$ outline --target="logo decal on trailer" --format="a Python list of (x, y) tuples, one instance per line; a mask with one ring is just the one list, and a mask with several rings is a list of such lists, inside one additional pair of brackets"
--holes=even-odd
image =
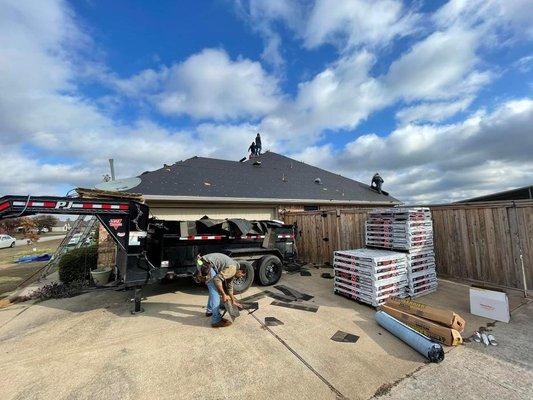
[(122, 219), (110, 219), (109, 224), (112, 227), (116, 230), (118, 230), (121, 226), (122, 228)]

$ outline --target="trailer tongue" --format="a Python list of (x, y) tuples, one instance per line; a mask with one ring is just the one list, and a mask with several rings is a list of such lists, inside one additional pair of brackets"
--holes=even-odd
[[(0, 219), (13, 218), (37, 214), (61, 214), (94, 215), (106, 230), (117, 245), (116, 271), (118, 279), (126, 288), (139, 288), (145, 284), (155, 282), (162, 277), (150, 263), (146, 257), (144, 242), (148, 225), (149, 209), (147, 205), (131, 200), (125, 200), (113, 198), (91, 199), (63, 197), (41, 196), (18, 196), (9, 195), (0, 198)], [(140, 299), (139, 304), (135, 304), (135, 309), (140, 311)]]
[(251, 284), (255, 276), (258, 283), (265, 285), (275, 284), (280, 278), (283, 260), (296, 257), (293, 227), (274, 221), (249, 221), (240, 219), (220, 221), (204, 219), (196, 221), (168, 221), (149, 218), (149, 209), (147, 205), (131, 199), (111, 197), (107, 198), (62, 197), (42, 196), (9, 196), (0, 197), (0, 220), (38, 214), (60, 214), (95, 215), (117, 245), (116, 268), (116, 282), (125, 288), (135, 288), (133, 313), (141, 311), (141, 287), (147, 284), (157, 282), (166, 277), (177, 277), (190, 276), (194, 272), (196, 255), (217, 252), (226, 253), (241, 263), (241, 268), (247, 270), (246, 279), (242, 280), (240, 291), (245, 291)]

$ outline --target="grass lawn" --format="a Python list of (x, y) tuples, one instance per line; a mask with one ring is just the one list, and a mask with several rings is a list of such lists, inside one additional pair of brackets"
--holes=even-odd
[[(24, 280), (46, 264), (48, 262), (39, 262), (19, 264), (15, 264), (13, 260), (21, 256), (26, 255), (46, 253), (53, 253), (57, 248), (61, 241), (61, 239), (40, 243), (28, 246), (24, 245), (6, 249), (0, 249), (0, 298), (7, 296), (8, 293), (16, 289)], [(33, 248), (37, 249), (33, 253)]]
[[(39, 242), (34, 244), (29, 245), (16, 246), (12, 248), (0, 249), (0, 271), (5, 264), (12, 264), (19, 257), (25, 255), (37, 254), (46, 253), (52, 253), (56, 250), (60, 243), (62, 239), (57, 239), (43, 242)], [(35, 247), (36, 251), (32, 252)]]

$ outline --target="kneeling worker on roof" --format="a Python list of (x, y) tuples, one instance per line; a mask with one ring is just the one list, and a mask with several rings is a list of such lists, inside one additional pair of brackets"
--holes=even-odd
[(197, 271), (196, 280), (200, 282), (205, 282), (209, 291), (209, 296), (207, 306), (206, 316), (211, 316), (212, 320), (212, 327), (216, 328), (229, 326), (232, 323), (222, 317), (219, 309), (221, 300), (225, 303), (229, 301), (237, 308), (242, 309), (242, 305), (238, 303), (233, 293), (233, 279), (244, 276), (244, 272), (239, 269), (239, 263), (223, 253), (211, 253), (206, 255), (197, 257)]

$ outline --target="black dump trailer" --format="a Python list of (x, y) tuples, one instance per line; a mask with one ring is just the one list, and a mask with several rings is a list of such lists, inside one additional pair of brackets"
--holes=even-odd
[(147, 284), (159, 282), (165, 278), (176, 278), (192, 276), (196, 269), (195, 262), (196, 256), (216, 252), (225, 253), (238, 261), (246, 274), (235, 285), (235, 289), (240, 292), (247, 290), (254, 280), (261, 285), (271, 285), (276, 283), (281, 277), (283, 263), (294, 260), (296, 256), (293, 226), (277, 221), (253, 221), (241, 219), (213, 220), (206, 218), (195, 221), (168, 221), (149, 217), (149, 206), (140, 202), (125, 198), (99, 198), (36, 196), (2, 196), (0, 200), (0, 220), (38, 214), (62, 214), (95, 215), (117, 245), (117, 252), (115, 272), (117, 286), (135, 289), (134, 304), (134, 312), (140, 311), (141, 288)]

